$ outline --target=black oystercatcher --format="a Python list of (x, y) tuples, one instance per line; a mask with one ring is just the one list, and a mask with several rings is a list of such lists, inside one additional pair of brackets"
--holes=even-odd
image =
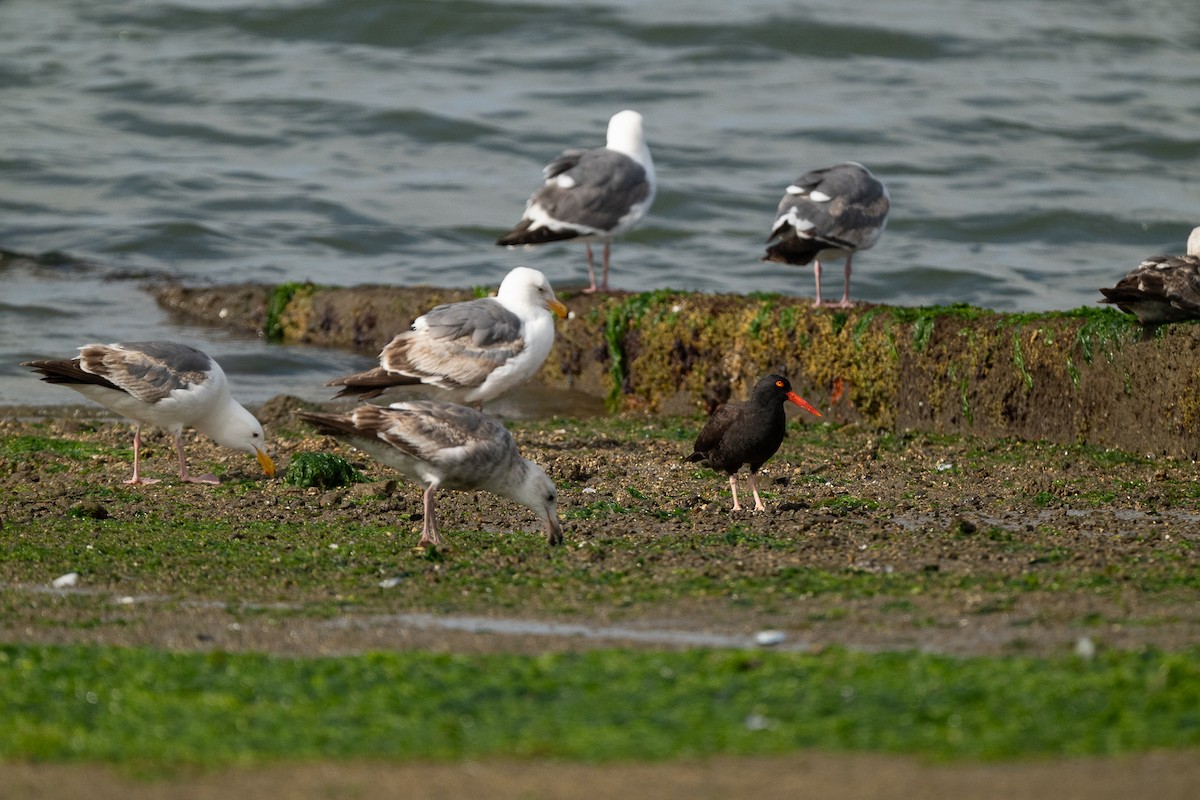
[(232, 398), (226, 376), (218, 364), (207, 354), (188, 345), (167, 341), (132, 342), (81, 346), (79, 357), (67, 360), (40, 360), (21, 363), (42, 374), (44, 382), (65, 385), (135, 423), (133, 475), (126, 484), (154, 484), (160, 481), (140, 476), (140, 429), (143, 424), (162, 426), (172, 434), (178, 457), (180, 479), (190, 482), (217, 484), (218, 480), (214, 475), (190, 476), (183, 448), (182, 429), (190, 425), (223, 446), (252, 453), (268, 476), (274, 477), (275, 467), (267, 453), (263, 430), (257, 419)]
[(787, 187), (770, 234), (764, 261), (803, 265), (813, 262), (816, 288), (815, 306), (821, 306), (821, 259), (844, 257), (844, 291), (838, 307), (851, 307), (849, 288), (853, 253), (872, 247), (877, 242), (886, 224), (890, 203), (888, 190), (867, 168), (855, 162), (846, 162), (832, 167), (807, 172)]
[(748, 401), (723, 405), (714, 410), (695, 441), (694, 452), (685, 459), (690, 462), (702, 461), (715, 470), (725, 471), (728, 475), (733, 496), (733, 511), (741, 511), (736, 488), (736, 473), (744, 463), (749, 465), (748, 479), (755, 501), (755, 511), (766, 510), (757, 491), (755, 475), (760, 468), (779, 448), (785, 435), (786, 419), (784, 403), (789, 401), (819, 417), (821, 413), (794, 392), (787, 377), (771, 373), (758, 381)]
[[(528, 199), (522, 220), (512, 230), (499, 238), (496, 244), (507, 246), (540, 244), (553, 241), (577, 239), (586, 243), (590, 286), (584, 292), (608, 291), (609, 258), (613, 238), (629, 231), (641, 220), (653, 202), (656, 190), (654, 165), (643, 132), (642, 115), (626, 109), (614, 115), (609, 122), (606, 147), (587, 150), (568, 149), (543, 169), (544, 184)], [(604, 241), (603, 276), (598, 286), (595, 277), (591, 241)]]
[(1142, 325), (1154, 325), (1200, 318), (1200, 227), (1196, 227), (1188, 238), (1186, 255), (1157, 255), (1144, 260), (1113, 287), (1098, 290), (1106, 296), (1100, 301), (1115, 304), (1124, 312), (1136, 315)]
[(458, 399), (478, 406), (529, 380), (540, 368), (554, 343), (555, 331), (551, 312), (564, 319), (568, 313), (541, 272), (524, 266), (513, 269), (500, 284), (497, 296), (437, 306), (414, 320), (411, 330), (398, 334), (381, 350), (378, 367), (331, 381), (326, 385), (343, 387), (336, 397), (351, 395), (368, 398), (378, 396), (391, 387), (424, 383), (449, 391)]
[(510, 433), (501, 423), (471, 408), (443, 401), (408, 401), (383, 407), (367, 404), (341, 415), (298, 411), (298, 415), (322, 432), (345, 440), (426, 487), (423, 496), (423, 528), (419, 547), (440, 545), (433, 497), (437, 489), (488, 491), (516, 501), (532, 509), (544, 525), (550, 545), (562, 543), (562, 527), (557, 515), (557, 489), (539, 465), (522, 458)]

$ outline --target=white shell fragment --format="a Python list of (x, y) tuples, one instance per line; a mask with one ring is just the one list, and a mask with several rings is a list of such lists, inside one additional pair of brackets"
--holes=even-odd
[(51, 583), (52, 587), (57, 589), (64, 588), (69, 588), (77, 586), (80, 577), (78, 573), (74, 572), (69, 572), (54, 579)]
[(1076, 641), (1074, 650), (1076, 655), (1083, 660), (1090, 660), (1094, 658), (1096, 654), (1096, 646), (1092, 639), (1087, 636), (1083, 636)]
[(786, 633), (776, 630), (763, 630), (755, 634), (754, 640), (757, 645), (766, 647), (780, 644), (786, 640)]
[(744, 723), (747, 730), (754, 731), (758, 731), (770, 729), (773, 725), (773, 721), (761, 714), (751, 714), (745, 718)]

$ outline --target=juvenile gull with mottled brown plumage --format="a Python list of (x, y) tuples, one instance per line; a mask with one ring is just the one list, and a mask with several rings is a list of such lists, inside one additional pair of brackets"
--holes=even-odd
[(547, 279), (540, 271), (520, 266), (506, 275), (495, 298), (484, 298), (437, 306), (415, 320), (410, 330), (397, 335), (381, 350), (378, 367), (330, 381), (327, 385), (344, 387), (336, 396), (376, 397), (393, 386), (426, 384), (448, 391), (457, 399), (479, 406), (534, 377), (552, 348), (555, 335), (553, 315), (567, 317), (567, 308), (558, 300)]
[(344, 439), (423, 486), (423, 527), (419, 547), (441, 545), (435, 511), (435, 492), (439, 489), (488, 491), (523, 504), (533, 510), (544, 525), (550, 545), (562, 543), (562, 527), (557, 515), (557, 490), (540, 466), (521, 457), (513, 437), (501, 423), (471, 408), (447, 402), (426, 400), (395, 403), (388, 408), (367, 404), (341, 415), (298, 411), (298, 416), (314, 425), (321, 432)]
[[(642, 116), (635, 111), (625, 110), (614, 115), (608, 124), (606, 147), (586, 150), (568, 149), (543, 169), (544, 183), (528, 200), (522, 219), (513, 229), (499, 238), (496, 244), (506, 246), (543, 244), (548, 242), (575, 239), (585, 242), (590, 283), (585, 292), (607, 291), (612, 239), (629, 231), (641, 220), (653, 202), (656, 190), (654, 165), (643, 133)], [(604, 242), (602, 281), (597, 285), (590, 241)]]
[(814, 306), (822, 305), (820, 279), (822, 259), (844, 257), (844, 291), (838, 307), (851, 307), (849, 292), (852, 257), (858, 251), (868, 249), (877, 242), (885, 226), (890, 207), (890, 199), (886, 187), (864, 166), (855, 162), (845, 162), (836, 166), (806, 172), (788, 186), (780, 202), (763, 260), (798, 265), (813, 263), (816, 292)]
[(1126, 313), (1134, 314), (1142, 325), (1154, 325), (1200, 318), (1200, 227), (1195, 227), (1188, 238), (1186, 255), (1156, 255), (1144, 260), (1113, 287), (1098, 290), (1106, 296), (1099, 302), (1113, 303)]
[(45, 382), (66, 386), (134, 422), (134, 465), (129, 484), (152, 484), (160, 481), (140, 476), (140, 429), (143, 424), (162, 426), (172, 434), (178, 457), (180, 477), (184, 481), (216, 484), (215, 475), (190, 476), (183, 449), (182, 431), (185, 426), (193, 427), (221, 445), (254, 454), (268, 476), (274, 477), (275, 467), (265, 449), (263, 429), (254, 416), (232, 398), (226, 376), (218, 363), (205, 353), (189, 345), (166, 341), (84, 345), (78, 358), (66, 360), (45, 360), (21, 362), (42, 375)]

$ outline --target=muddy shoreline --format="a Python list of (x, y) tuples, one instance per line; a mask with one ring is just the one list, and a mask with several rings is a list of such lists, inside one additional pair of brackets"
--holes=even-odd
[[(371, 482), (326, 492), (264, 480), (252, 460), (188, 436), (192, 463), (223, 475), (220, 488), (184, 485), (170, 479), (174, 456), (166, 435), (146, 435), (147, 469), (168, 479), (155, 487), (121, 488), (129, 469), (129, 427), (89, 409), (8, 409), (0, 422), (1, 535), (10, 549), (38, 553), (0, 561), (1, 641), (135, 646), (187, 651), (251, 651), (305, 657), (399, 649), (455, 653), (537, 653), (597, 647), (757, 646), (756, 633), (777, 630), (787, 648), (919, 649), (973, 656), (1088, 654), (1110, 648), (1182, 648), (1200, 642), (1200, 603), (1196, 603), (1200, 468), (1189, 460), (1140, 456), (1091, 446), (870, 430), (864, 426), (791, 423), (785, 446), (764, 472), (766, 513), (732, 515), (723, 478), (679, 460), (703, 418), (640, 415), (510, 422), (520, 446), (559, 483), (568, 541), (552, 553), (524, 509), (471, 494), (447, 495), (442, 522), (451, 544), (437, 560), (415, 553), (420, 492), (377, 464), (294, 423), (295, 399), (277, 398), (259, 409), (283, 473), (292, 454), (310, 450), (339, 452), (366, 471)], [(5, 764), (6, 783), (13, 797), (184, 798), (271, 795), (278, 798), (444, 796), (542, 797), (627, 796), (652, 783), (658, 797), (791, 797), (815, 791), (830, 798), (1119, 798), (1148, 793), (1165, 799), (1189, 797), (1200, 776), (1195, 752), (1155, 753), (1109, 759), (1052, 759), (1000, 764), (932, 763), (918, 758), (806, 751), (782, 756), (595, 765), (521, 760), (434, 764), (325, 761), (144, 777), (97, 764)], [(78, 587), (54, 591), (48, 583), (72, 568), (81, 571)], [(347, 561), (330, 569), (331, 553)]]
[[(443, 557), (462, 575), (462, 591), (430, 599), (445, 582), (443, 567), (413, 553), (420, 522), (419, 490), (386, 468), (293, 420), (301, 401), (280, 397), (260, 409), (283, 475), (292, 454), (314, 450), (340, 453), (365, 472), (371, 482), (335, 490), (304, 489), (261, 478), (253, 461), (194, 437), (187, 446), (195, 464), (224, 474), (218, 491), (169, 479), (173, 455), (168, 438), (155, 431), (146, 436), (146, 468), (168, 479), (155, 487), (121, 488), (129, 468), (129, 428), (79, 409), (44, 418), (10, 416), (0, 424), (0, 441), (76, 442), (99, 451), (78, 459), (39, 448), (0, 459), (0, 483), (12, 499), (2, 520), (6, 538), (72, 515), (97, 543), (150, 515), (172, 526), (210, 520), (218, 526), (212, 546), (258, 537), (264, 553), (294, 549), (314, 524), (336, 531), (376, 525), (386, 533), (361, 560), (360, 575), (333, 586), (278, 587), (252, 572), (215, 578), (185, 563), (169, 580), (134, 561), (84, 573), (77, 594), (46, 595), (48, 581), (76, 567), (68, 551), (51, 563), (6, 562), (0, 577), (18, 606), (1, 631), (8, 641), (80, 641), (191, 648), (259, 649), (305, 655), (384, 647), (521, 651), (606, 646), (672, 647), (670, 636), (642, 638), (406, 624), (403, 614), (428, 614), (710, 635), (750, 642), (759, 630), (779, 629), (794, 648), (921, 649), (966, 655), (1069, 653), (1085, 638), (1099, 647), (1184, 647), (1200, 641), (1200, 604), (1194, 602), (1200, 532), (1199, 468), (1191, 461), (1146, 458), (1111, 450), (981, 438), (891, 434), (793, 419), (782, 451), (763, 471), (769, 511), (733, 514), (723, 478), (681, 460), (703, 418), (621, 417), (510, 423), (525, 454), (545, 466), (559, 488), (568, 543), (551, 554), (525, 509), (475, 493), (446, 494), (444, 520), (452, 533)], [(496, 571), (519, 564), (548, 588), (512, 589)], [(406, 576), (399, 587), (381, 592), (378, 582), (395, 573)], [(331, 597), (348, 596), (331, 622), (325, 609)], [(475, 536), (504, 536), (502, 553)], [(593, 590), (592, 582), (613, 583), (612, 591)]]

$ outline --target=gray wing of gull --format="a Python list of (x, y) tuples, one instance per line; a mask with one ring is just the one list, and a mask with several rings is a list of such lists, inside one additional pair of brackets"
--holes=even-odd
[(175, 391), (208, 381), (216, 363), (205, 353), (187, 345), (171, 342), (154, 341), (107, 345), (93, 344), (81, 348), (78, 362), (84, 371), (102, 377), (137, 399), (147, 403), (155, 403), (169, 396)]
[(381, 352), (380, 363), (385, 370), (420, 377), (445, 388), (477, 386), (492, 372), (522, 352), (526, 346), (521, 319), (493, 298), (475, 300), (438, 306), (423, 315), (420, 321), (423, 325), (395, 337)]
[(470, 408), (443, 401), (409, 401), (388, 407), (362, 406), (353, 412), (355, 426), (360, 432), (372, 435), (391, 446), (436, 468), (448, 488), (474, 488), (489, 482), (499, 470), (511, 469), (513, 463), (520, 460), (519, 452), (511, 435), (502, 424), (482, 413)]
[(1200, 256), (1159, 255), (1144, 260), (1113, 287), (1099, 289), (1104, 296), (1103, 302), (1111, 302), (1127, 313), (1135, 314), (1143, 324), (1174, 322), (1200, 318)]
[[(779, 203), (777, 215), (769, 240), (793, 234), (810, 239), (826, 247), (854, 250), (873, 245), (886, 223), (890, 203), (885, 186), (858, 164), (840, 164), (833, 167), (810, 171), (797, 178)], [(822, 195), (831, 199), (825, 200), (813, 199)]]
[(536, 205), (548, 216), (564, 225), (602, 231), (613, 230), (632, 208), (646, 199), (651, 189), (645, 170), (638, 162), (626, 155), (606, 148), (582, 151), (567, 151), (545, 168), (546, 183), (530, 198), (529, 206)]

